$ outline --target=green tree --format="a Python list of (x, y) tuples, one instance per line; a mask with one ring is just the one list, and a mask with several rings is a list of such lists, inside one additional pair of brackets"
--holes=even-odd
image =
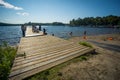
[(88, 26), (86, 25), (96, 26), (105, 25), (109, 25), (113, 26), (116, 25), (120, 25), (120, 16), (108, 15), (110, 16), (100, 17), (99, 16), (94, 18), (95, 17), (86, 17), (82, 19), (80, 18), (76, 19), (72, 19), (70, 22), (70, 25), (73, 26), (78, 26), (83, 25)]

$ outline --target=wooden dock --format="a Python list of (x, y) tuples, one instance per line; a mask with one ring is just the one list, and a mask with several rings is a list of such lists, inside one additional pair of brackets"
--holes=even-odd
[[(12, 67), (11, 72), (9, 76), (9, 80), (20, 80), (35, 74), (52, 67), (62, 63), (76, 57), (91, 51), (93, 51), (93, 49), (77, 44), (74, 43), (69, 41), (52, 36), (48, 35), (44, 35), (46, 36), (35, 36), (21, 38), (17, 53), (17, 55), (24, 55), (22, 56), (16, 56), (14, 63)], [(28, 30), (27, 35), (29, 35), (29, 31)], [(26, 29), (29, 30), (30, 30), (30, 28)], [(33, 35), (31, 32), (30, 35)], [(41, 35), (41, 33), (39, 34)]]

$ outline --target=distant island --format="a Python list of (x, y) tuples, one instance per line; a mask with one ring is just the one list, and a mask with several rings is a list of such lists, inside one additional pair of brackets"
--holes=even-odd
[(6, 23), (0, 22), (0, 26), (19, 26), (23, 24), (16, 24)]
[[(47, 25), (58, 26), (62, 26), (69, 25), (61, 22), (46, 23), (39, 23), (31, 22), (27, 22), (29, 23), (24, 23), (25, 26), (26, 25)], [(0, 26), (19, 26), (24, 25), (22, 24), (17, 24), (5, 23), (0, 22)]]

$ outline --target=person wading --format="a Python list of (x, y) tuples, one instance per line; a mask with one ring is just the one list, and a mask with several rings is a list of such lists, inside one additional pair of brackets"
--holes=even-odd
[(87, 33), (88, 32), (84, 31), (84, 35), (83, 38), (86, 39), (87, 39), (86, 35)]
[(46, 30), (47, 29), (43, 28), (43, 35), (47, 35)]

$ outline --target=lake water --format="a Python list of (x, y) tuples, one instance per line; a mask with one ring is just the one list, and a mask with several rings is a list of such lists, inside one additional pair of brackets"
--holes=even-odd
[[(48, 34), (51, 35), (53, 34), (58, 37), (62, 38), (66, 39), (64, 38), (68, 38), (70, 37), (69, 33), (72, 32), (73, 34), (73, 36), (82, 36), (84, 31), (87, 31), (87, 35), (94, 35), (107, 34), (116, 33), (120, 33), (120, 29), (112, 28), (98, 28), (84, 27), (80, 26), (82, 27), (77, 27), (63, 26), (41, 26), (43, 30), (44, 27), (46, 29)], [(21, 28), (20, 26), (0, 26), (0, 44), (4, 41), (8, 42), (10, 45), (17, 45), (15, 44), (19, 43), (19, 41), (22, 35)]]

